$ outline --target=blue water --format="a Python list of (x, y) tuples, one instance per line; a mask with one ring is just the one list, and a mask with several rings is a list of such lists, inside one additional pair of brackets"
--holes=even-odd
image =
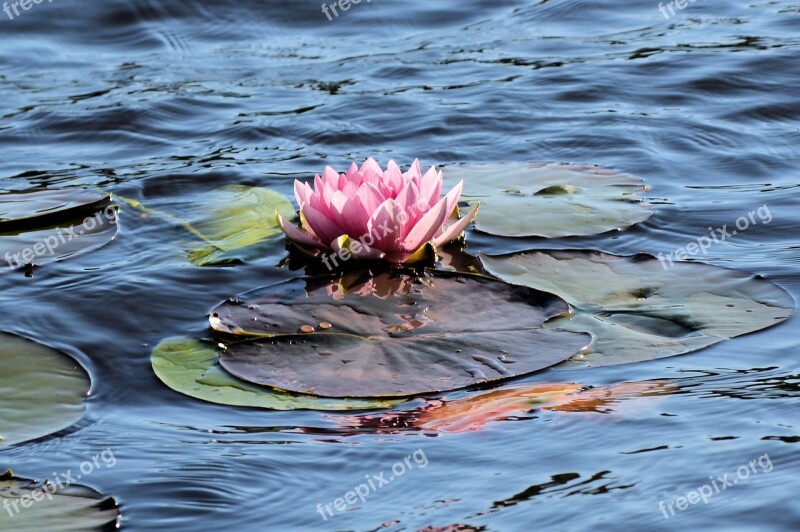
[[(672, 251), (766, 203), (774, 219), (710, 249), (706, 262), (763, 275), (800, 298), (800, 92), (800, 7), (792, 0), (748, 3), (699, 0), (665, 20), (655, 0), (607, 1), (414, 0), (362, 2), (329, 22), (317, 2), (57, 0), (34, 5), (12, 20), (0, 11), (0, 190), (93, 185), (157, 208), (184, 204), (225, 183), (260, 184), (290, 195), (292, 179), (370, 156), (431, 165), (464, 162), (551, 160), (595, 163), (645, 177), (657, 212), (649, 221), (622, 233), (556, 241), (500, 240), (470, 233), (468, 250), (495, 253), (543, 247), (590, 248), (621, 254)], [(574, 415), (541, 410), (470, 433), (431, 435), (416, 431), (347, 431), (343, 414), (257, 411), (202, 403), (164, 388), (150, 369), (149, 351), (165, 336), (207, 336), (206, 312), (230, 296), (298, 274), (276, 266), (286, 254), (278, 242), (264, 247), (263, 257), (232, 268), (196, 268), (185, 262), (179, 243), (189, 238), (179, 226), (123, 208), (120, 232), (113, 243), (92, 254), (39, 269), (31, 276), (0, 274), (4, 330), (23, 334), (73, 354), (92, 374), (93, 388), (86, 419), (62, 434), (0, 451), (0, 465), (38, 479), (71, 468), (104, 449), (112, 449), (118, 462), (81, 481), (121, 502), (124, 530), (415, 530), (451, 526), (448, 530), (791, 530), (800, 526), (800, 463), (798, 325), (799, 319), (686, 356), (607, 368), (544, 371), (527, 382), (571, 381), (596, 386), (649, 379), (671, 379), (680, 390), (634, 413)], [(316, 510), (421, 448), (429, 461), (378, 490), (356, 509), (324, 520)], [(659, 506), (766, 454), (774, 466), (666, 519)]]

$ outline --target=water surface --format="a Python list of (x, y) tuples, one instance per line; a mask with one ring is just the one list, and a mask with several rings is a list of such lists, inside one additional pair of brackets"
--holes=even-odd
[[(648, 221), (623, 233), (554, 241), (504, 240), (470, 233), (469, 250), (495, 253), (543, 247), (590, 248), (621, 254), (669, 252), (766, 204), (774, 218), (710, 249), (706, 262), (762, 275), (800, 297), (800, 212), (798, 200), (800, 147), (800, 7), (793, 1), (750, 2), (697, 1), (665, 21), (655, 0), (609, 1), (412, 0), (363, 2), (329, 22), (316, 2), (113, 0), (101, 2), (57, 0), (36, 5), (11, 21), (0, 12), (0, 190), (93, 186), (155, 206), (188, 205), (207, 192), (229, 182), (265, 186), (290, 195), (294, 178), (369, 157), (431, 163), (548, 160), (595, 163), (645, 177), (658, 212)], [(78, 426), (58, 435), (1, 451), (0, 464), (23, 476), (41, 478), (73, 467), (107, 447), (117, 456), (116, 466), (96, 471), (83, 482), (120, 500), (127, 530), (416, 530), (459, 523), (477, 530), (691, 529), (790, 530), (800, 522), (798, 469), (799, 317), (763, 333), (736, 339), (688, 356), (593, 370), (550, 370), (525, 379), (530, 382), (570, 381), (596, 386), (649, 379), (671, 379), (680, 391), (632, 414), (571, 415), (543, 410), (466, 434), (337, 430), (342, 414), (258, 411), (206, 404), (172, 392), (155, 379), (148, 360), (152, 347), (166, 336), (207, 336), (205, 314), (226, 297), (297, 275), (277, 266), (286, 254), (279, 242), (266, 243), (259, 258), (234, 268), (196, 268), (187, 262), (179, 243), (192, 239), (177, 225), (124, 208), (118, 238), (98, 252), (37, 270), (30, 279), (20, 273), (0, 275), (0, 292), (5, 310), (2, 327), (65, 350), (87, 367), (94, 383), (87, 416)], [(315, 505), (328, 503), (420, 448), (430, 462), (378, 490), (360, 507), (323, 522)], [(774, 466), (666, 520), (658, 507), (766, 453)]]

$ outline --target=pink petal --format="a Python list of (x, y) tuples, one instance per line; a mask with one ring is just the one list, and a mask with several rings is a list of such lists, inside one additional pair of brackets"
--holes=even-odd
[(296, 199), (299, 207), (302, 208), (304, 204), (308, 203), (313, 192), (309, 184), (304, 182), (302, 184), (299, 180), (295, 180), (294, 185), (294, 190)]
[(365, 173), (369, 171), (378, 176), (382, 176), (383, 172), (381, 167), (374, 159), (370, 157), (363, 163), (360, 169), (361, 173)]
[(463, 188), (463, 179), (446, 195), (447, 207), (448, 212), (448, 216), (453, 212), (458, 204)]
[(358, 221), (366, 224), (370, 217), (387, 198), (382, 195), (380, 190), (373, 183), (363, 183), (356, 194), (356, 198), (366, 214), (366, 219)]
[(401, 189), (404, 183), (404, 178), (402, 172), (394, 160), (390, 160), (387, 165), (387, 169), (384, 173), (383, 180), (390, 188), (393, 196), (395, 196)]
[(366, 232), (366, 226), (369, 216), (363, 208), (357, 198), (349, 197), (340, 191), (336, 191), (331, 206), (332, 217), (337, 224), (344, 229), (347, 234), (360, 236)]
[(306, 205), (309, 205), (324, 215), (324, 216), (329, 218), (332, 217), (330, 210), (330, 207), (326, 204), (322, 194), (316, 194), (316, 193), (311, 196), (309, 203)]
[(439, 247), (454, 240), (460, 236), (460, 235), (474, 219), (477, 214), (480, 204), (476, 203), (469, 212), (455, 223), (451, 224), (442, 234), (434, 238), (433, 242), (435, 246)]
[(325, 181), (323, 188), (322, 194), (322, 198), (325, 205), (330, 209), (332, 200), (334, 195), (339, 189), (332, 185), (330, 181)]
[(385, 200), (371, 216), (367, 224), (368, 233), (375, 239), (374, 247), (386, 251), (397, 250), (399, 245), (396, 216), (400, 212), (394, 200), (390, 198)]
[(342, 216), (349, 198), (340, 190), (336, 190), (331, 197), (330, 205), (331, 213), (330, 217), (341, 227), (346, 229), (346, 223)]
[(415, 181), (418, 187), (419, 186), (422, 175), (419, 159), (415, 159), (408, 171), (405, 175), (406, 179)]
[(346, 232), (331, 218), (326, 216), (309, 204), (307, 204), (302, 211), (306, 221), (309, 225), (311, 230), (318, 236), (322, 243), (329, 247), (332, 240)]
[(437, 171), (435, 167), (431, 167), (422, 178), (420, 188), (420, 202), (424, 204), (428, 208), (432, 207), (440, 198), (442, 187), (442, 175), (440, 171)]
[(339, 189), (339, 175), (331, 166), (326, 166), (322, 175), (323, 182), (328, 184), (335, 189)]
[(402, 249), (406, 251), (412, 250), (416, 250), (426, 242), (432, 239), (435, 234), (441, 230), (442, 226), (448, 215), (446, 198), (442, 198), (438, 203), (419, 220), (402, 243)]
[(422, 216), (424, 212), (419, 212), (417, 205), (419, 198), (419, 193), (416, 184), (412, 181), (408, 181), (395, 199), (396, 205), (406, 214), (398, 216), (398, 222), (401, 222), (398, 231), (400, 241), (404, 240), (411, 229)]
[(324, 186), (324, 182), (322, 178), (319, 174), (316, 174), (314, 180), (314, 193), (317, 195), (322, 195), (322, 193)]
[(296, 225), (290, 222), (280, 215), (276, 213), (276, 218), (279, 225), (289, 240), (299, 244), (306, 245), (318, 248), (325, 248), (325, 246), (314, 236), (303, 230)]

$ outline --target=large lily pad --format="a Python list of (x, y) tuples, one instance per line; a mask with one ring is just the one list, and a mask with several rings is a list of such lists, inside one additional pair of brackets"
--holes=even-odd
[(59, 261), (100, 248), (112, 240), (117, 232), (117, 211), (109, 196), (101, 193), (70, 189), (61, 191), (51, 190), (0, 195), (0, 266), (15, 269)]
[(182, 210), (180, 201), (173, 202), (167, 207), (169, 211), (152, 209), (135, 200), (123, 198), (125, 202), (144, 213), (176, 221), (198, 240), (187, 250), (189, 261), (198, 266), (224, 265), (243, 260), (240, 251), (253, 246), (267, 239), (283, 234), (276, 220), (275, 211), (287, 218), (294, 218), (295, 212), (291, 202), (279, 193), (264, 188), (241, 185), (226, 185), (201, 195), (193, 195), (193, 201)]
[(541, 237), (550, 238), (591, 235), (628, 227), (645, 220), (653, 214), (650, 206), (642, 201), (642, 192), (647, 190), (642, 179), (631, 175), (615, 172), (592, 165), (549, 162), (531, 163), (502, 163), (487, 165), (460, 165), (445, 168), (447, 180), (465, 180), (465, 193), (461, 198), (471, 204), (481, 202), (481, 211), (476, 221), (476, 229), (490, 234), (513, 237)]
[(480, 276), (431, 272), (419, 277), (392, 271), (374, 276), (366, 274), (360, 284), (350, 283), (345, 291), (336, 277), (316, 286), (320, 279), (301, 279), (292, 280), (232, 299), (213, 310), (210, 319), (212, 328), (229, 336), (219, 362), (228, 372), (249, 381), (290, 391), (330, 397), (408, 396), (455, 389), (486, 382), (510, 378), (544, 369), (579, 353), (588, 343), (589, 335), (541, 329), (545, 321), (568, 313), (568, 305), (558, 297), (534, 290), (513, 286)]
[(107, 194), (78, 189), (65, 189), (63, 190), (40, 190), (25, 192), (13, 192), (0, 195), (0, 233), (45, 227), (69, 220), (101, 210), (111, 204), (111, 197)]
[(96, 491), (85, 486), (75, 484), (60, 486), (57, 482), (39, 483), (32, 480), (15, 477), (10, 470), (0, 476), (0, 497), (3, 501), (4, 510), (0, 512), (0, 530), (17, 531), (116, 530), (121, 516), (116, 502), (110, 497), (105, 497)]
[(307, 395), (296, 395), (249, 383), (238, 379), (225, 372), (218, 364), (218, 353), (212, 344), (194, 339), (177, 337), (164, 340), (157, 345), (152, 354), (152, 365), (156, 374), (162, 382), (175, 391), (203, 401), (219, 404), (280, 410), (310, 409), (315, 410), (361, 410), (394, 406), (403, 401), (391, 400), (366, 400), (321, 398)]
[(85, 408), (84, 402), (90, 387), (90, 379), (86, 372), (74, 359), (50, 348), (21, 337), (0, 333), (0, 447), (6, 446), (48, 435), (73, 425), (82, 417)]
[(566, 330), (591, 332), (595, 339), (585, 360), (592, 366), (626, 363), (685, 354), (730, 338), (760, 330), (778, 324), (794, 313), (795, 301), (784, 290), (760, 277), (742, 272), (699, 263), (678, 262), (667, 268), (655, 257), (643, 254), (626, 257), (591, 251), (535, 251), (500, 257), (480, 256), (487, 271), (506, 282), (552, 292), (562, 297), (576, 309), (569, 319), (553, 321), (548, 326)]

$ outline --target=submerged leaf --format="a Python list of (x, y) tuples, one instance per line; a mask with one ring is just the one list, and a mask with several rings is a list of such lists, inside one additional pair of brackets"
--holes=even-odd
[(229, 252), (254, 245), (268, 238), (283, 234), (275, 218), (275, 212), (291, 218), (294, 214), (294, 209), (290, 201), (279, 193), (263, 188), (240, 185), (226, 185), (210, 193), (203, 205), (196, 205), (187, 220), (202, 234), (210, 245), (197, 248), (190, 252), (190, 261), (196, 265), (203, 266), (226, 261)]
[[(552, 366), (580, 352), (588, 343), (589, 335), (541, 329), (544, 321), (568, 313), (566, 302), (550, 294), (510, 285), (479, 276), (430, 271), (421, 277), (395, 272), (373, 276), (366, 273), (359, 283), (350, 279), (344, 288), (340, 279), (330, 277), (293, 280), (245, 294), (212, 310), (210, 321), (214, 330), (231, 335), (223, 339), (227, 345), (219, 360), (224, 369), (245, 380), (297, 392), (330, 397), (408, 396), (456, 389), (480, 383), (516, 377)], [(301, 333), (306, 325), (316, 332)], [(331, 324), (331, 328), (317, 327), (321, 323)]]
[(84, 401), (90, 387), (90, 377), (74, 359), (43, 345), (17, 336), (0, 333), (0, 448), (45, 436), (71, 426), (81, 418), (85, 410)]
[(650, 206), (642, 202), (642, 194), (646, 189), (644, 182), (638, 177), (608, 170), (593, 165), (538, 162), (540, 163), (502, 163), (486, 165), (456, 165), (445, 169), (446, 178), (454, 182), (465, 180), (464, 200), (471, 204), (481, 202), (481, 211), (476, 221), (476, 228), (481, 231), (501, 236), (518, 237), (532, 236), (550, 238), (591, 235), (628, 227), (645, 220), (653, 214)]
[(137, 201), (123, 198), (125, 202), (144, 213), (176, 221), (201, 242), (195, 245), (187, 251), (190, 262), (198, 266), (224, 265), (242, 261), (241, 250), (247, 250), (264, 240), (283, 234), (275, 218), (276, 211), (287, 218), (294, 217), (294, 209), (290, 201), (279, 193), (264, 188), (241, 185), (226, 185), (197, 197), (202, 201), (194, 200), (184, 209), (180, 209), (180, 202), (173, 202), (166, 207), (170, 212), (149, 208)]
[(586, 360), (590, 366), (628, 363), (689, 353), (724, 340), (776, 325), (793, 314), (796, 303), (786, 291), (760, 277), (737, 271), (699, 263), (679, 262), (667, 268), (652, 255), (618, 256), (592, 251), (535, 251), (500, 257), (480, 256), (487, 272), (507, 282), (555, 293), (573, 305), (575, 311), (569, 319), (555, 320), (547, 325), (552, 328), (591, 332), (594, 339)]
[(10, 470), (0, 476), (0, 498), (4, 503), (4, 508), (0, 515), (0, 530), (29, 531), (60, 530), (113, 530), (118, 528), (121, 517), (116, 501), (110, 497), (105, 497), (94, 490), (85, 486), (74, 484), (63, 486), (53, 481), (43, 484), (27, 479), (16, 477)]
[(156, 374), (162, 382), (175, 391), (208, 402), (227, 405), (282, 410), (311, 409), (316, 410), (359, 410), (391, 407), (403, 401), (336, 399), (327, 399), (304, 395), (295, 395), (241, 381), (221, 369), (217, 363), (218, 355), (213, 345), (190, 338), (170, 338), (163, 341), (157, 345), (152, 354), (152, 365)]

